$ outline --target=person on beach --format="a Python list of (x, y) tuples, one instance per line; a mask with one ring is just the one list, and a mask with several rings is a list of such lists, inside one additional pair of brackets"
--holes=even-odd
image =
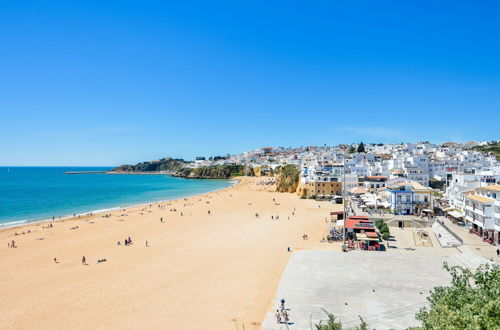
[(57, 259), (55, 256), (53, 259), (54, 263), (58, 263)]
[(279, 311), (280, 310), (276, 310), (276, 314), (275, 315), (277, 320), (277, 324), (280, 324), (281, 322), (281, 315)]
[(274, 220), (274, 216), (273, 215), (271, 216), (272, 220)]
[(148, 246), (148, 241), (146, 239), (145, 244), (147, 248)]
[(163, 217), (161, 217), (160, 220), (161, 223), (163, 223)]
[(84, 255), (82, 258), (82, 265), (86, 265), (86, 258)]
[(288, 312), (285, 310), (284, 309), (283, 314), (284, 322), (287, 324), (289, 320)]
[(281, 304), (281, 311), (284, 311), (285, 309), (285, 300), (283, 297), (280, 302)]
[(210, 209), (209, 211), (208, 209), (208, 215), (212, 214), (211, 213)]
[(500, 249), (497, 248), (496, 253), (497, 253), (497, 257), (499, 257), (500, 255)]

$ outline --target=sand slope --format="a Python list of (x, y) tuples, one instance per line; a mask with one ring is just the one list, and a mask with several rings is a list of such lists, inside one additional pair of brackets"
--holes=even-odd
[[(62, 329), (76, 328), (236, 329), (244, 324), (246, 329), (259, 328), (274, 295), (277, 285), (289, 259), (288, 246), (298, 249), (307, 248), (339, 248), (320, 241), (327, 231), (325, 219), (333, 208), (342, 208), (325, 202), (321, 203), (299, 199), (296, 195), (268, 192), (272, 187), (257, 185), (263, 178), (243, 178), (238, 185), (221, 191), (162, 204), (164, 209), (155, 205), (113, 212), (109, 219), (101, 215), (55, 223), (52, 229), (42, 229), (42, 224), (3, 230), (0, 234), (0, 327), (13, 329), (40, 328)], [(134, 243), (130, 246), (116, 245), (130, 235)], [(19, 248), (8, 248), (6, 243), (14, 238)], [(88, 266), (80, 265), (83, 254), (87, 257)], [(29, 229), (32, 233), (18, 236), (13, 235)], [(303, 233), (309, 234), (309, 241), (302, 240)], [(96, 264), (99, 258), (106, 258), (107, 262)], [(271, 221), (271, 217), (279, 214), (280, 220)], [(260, 212), (260, 218), (255, 217), (255, 212)], [(52, 262), (55, 256), (60, 263)], [(295, 216), (291, 216), (295, 206)], [(150, 246), (145, 246), (146, 239)]]

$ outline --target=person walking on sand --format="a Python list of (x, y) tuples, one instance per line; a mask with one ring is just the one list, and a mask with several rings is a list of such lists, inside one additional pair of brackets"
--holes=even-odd
[(163, 223), (163, 217), (161, 217), (160, 220), (161, 223)]
[(148, 246), (148, 241), (146, 239), (145, 244), (147, 248)]
[(281, 311), (284, 311), (285, 309), (285, 300), (283, 297), (280, 302), (281, 302)]
[(55, 256), (53, 259), (54, 263), (58, 263), (57, 259)]
[(500, 249), (497, 248), (496, 253), (497, 253), (497, 257), (499, 257), (500, 255)]
[(281, 315), (279, 311), (280, 310), (276, 310), (276, 314), (275, 315), (277, 320), (277, 324), (280, 324), (281, 322)]
[(289, 319), (288, 313), (285, 309), (283, 312), (283, 317), (286, 324), (288, 323)]
[(86, 265), (86, 258), (84, 255), (82, 258), (82, 265)]

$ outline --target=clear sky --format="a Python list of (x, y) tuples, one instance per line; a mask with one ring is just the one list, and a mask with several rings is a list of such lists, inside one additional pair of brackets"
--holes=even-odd
[(434, 142), (500, 139), (500, 1), (492, 1), (217, 1), (3, 1), (0, 6), (0, 165), (115, 165), (170, 156), (187, 158), (239, 152), (263, 146), (293, 146), (360, 142), (394, 142), (428, 140)]

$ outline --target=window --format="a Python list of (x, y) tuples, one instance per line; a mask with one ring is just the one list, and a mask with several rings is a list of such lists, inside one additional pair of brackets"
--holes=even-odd
[(406, 197), (406, 201), (407, 203), (411, 202), (411, 198), (408, 194)]

